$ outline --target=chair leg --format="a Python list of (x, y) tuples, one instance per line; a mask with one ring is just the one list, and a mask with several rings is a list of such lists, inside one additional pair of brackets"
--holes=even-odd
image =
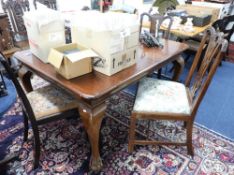
[(183, 127), (186, 128), (187, 124), (187, 122), (183, 122)]
[(179, 55), (175, 61), (173, 61), (174, 73), (172, 79), (174, 81), (179, 81), (179, 78), (182, 72), (183, 72), (184, 66), (185, 62), (184, 64), (184, 59), (180, 56)]
[(35, 143), (34, 148), (34, 152), (35, 150), (34, 155), (34, 165), (33, 163), (34, 169), (38, 168), (39, 164), (40, 156), (40, 140), (38, 126), (32, 124), (32, 126), (34, 137), (34, 145)]
[(7, 169), (9, 169), (9, 167), (7, 166), (9, 162), (13, 161), (18, 160), (19, 156), (19, 153), (14, 153), (10, 155), (8, 155), (2, 160), (0, 160), (0, 174), (7, 174)]
[(28, 139), (28, 127), (29, 129), (28, 124), (28, 119), (25, 113), (26, 112), (22, 112), (24, 113), (24, 141), (25, 143)]
[(161, 79), (162, 73), (162, 68), (158, 69), (158, 79)]
[(187, 63), (191, 55), (189, 54), (188, 54), (185, 59), (185, 63)]
[(135, 139), (135, 135), (136, 121), (136, 114), (132, 114), (130, 123), (129, 134), (129, 139), (128, 148), (128, 152), (131, 153), (133, 151)]
[(147, 121), (147, 126), (146, 137), (149, 141), (150, 140), (149, 136), (150, 130), (150, 120)]
[(193, 126), (192, 122), (187, 122), (187, 127), (186, 125), (187, 129), (187, 150), (188, 154), (192, 156), (193, 157), (194, 156), (194, 152), (192, 142), (192, 132)]

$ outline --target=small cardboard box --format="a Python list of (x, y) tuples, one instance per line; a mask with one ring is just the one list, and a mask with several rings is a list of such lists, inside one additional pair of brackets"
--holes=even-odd
[(29, 44), (31, 52), (35, 55), (41, 60), (46, 63), (48, 63), (48, 60), (47, 60), (49, 52), (50, 52), (50, 48), (52, 48), (65, 44), (65, 32), (64, 21), (60, 16), (59, 12), (58, 12), (54, 10), (47, 9), (43, 9), (45, 10), (39, 10), (35, 11), (25, 12), (24, 17), (23, 17), (27, 32)]
[(84, 47), (75, 43), (71, 43), (71, 44), (62, 45), (62, 46), (51, 49), (48, 58), (49, 63), (53, 65), (56, 68), (57, 72), (67, 79), (75, 78), (75, 77), (79, 76), (92, 72), (91, 57), (98, 57), (98, 55), (90, 49), (87, 49)]

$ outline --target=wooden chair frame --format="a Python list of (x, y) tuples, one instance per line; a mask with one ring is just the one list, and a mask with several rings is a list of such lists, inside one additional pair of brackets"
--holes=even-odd
[[(143, 20), (145, 16), (148, 17), (150, 22), (151, 22), (149, 32), (150, 30), (150, 32), (154, 37), (157, 30), (157, 32), (159, 32), (161, 24), (166, 20), (170, 20), (167, 30), (164, 31), (164, 35), (163, 38), (168, 39), (170, 35), (170, 32), (173, 21), (173, 18), (169, 16), (163, 16), (158, 14), (154, 14), (152, 15), (148, 13), (147, 14), (146, 12), (141, 14), (140, 23), (140, 33), (141, 35)], [(158, 26), (156, 29), (156, 25)]]
[[(143, 23), (143, 19), (145, 16), (148, 17), (151, 24), (150, 25), (149, 31), (154, 37), (157, 30), (157, 33), (159, 33), (160, 27), (165, 20), (169, 20), (169, 24), (167, 30), (164, 30), (163, 32), (163, 36), (161, 36), (165, 39), (169, 39), (170, 35), (170, 32), (173, 21), (173, 18), (170, 16), (163, 16), (159, 14), (154, 14), (146, 13), (146, 12), (141, 14), (140, 23), (140, 33), (139, 33), (141, 36), (142, 27)], [(184, 67), (184, 62), (183, 58), (179, 56), (174, 62), (173, 60), (174, 75), (172, 78), (165, 75), (162, 75), (162, 69), (159, 69), (156, 73), (158, 77), (159, 78), (163, 77), (167, 79), (171, 79), (175, 81), (178, 81), (179, 78), (180, 77), (175, 75), (181, 75), (179, 74), (183, 72), (182, 71)], [(180, 72), (177, 74), (174, 72), (176, 72)], [(139, 37), (140, 39), (140, 36)]]
[[(191, 110), (191, 115), (168, 113), (143, 113), (135, 111), (132, 112), (130, 127), (129, 134), (129, 143), (128, 148), (129, 152), (132, 152), (135, 144), (145, 145), (148, 144), (170, 145), (183, 146), (187, 146), (188, 153), (193, 157), (194, 153), (192, 143), (192, 132), (194, 120), (199, 106), (206, 92), (214, 74), (221, 60), (222, 56), (226, 49), (227, 41), (223, 39), (223, 33), (216, 33), (215, 28), (210, 28), (206, 31), (202, 40), (198, 51), (195, 57), (191, 68), (186, 80), (185, 85), (187, 89), (187, 94)], [(135, 136), (136, 122), (137, 119), (165, 120), (177, 121), (181, 121), (185, 122), (185, 126), (187, 131), (186, 134), (186, 142), (182, 143), (163, 141), (157, 141), (147, 140), (149, 141), (141, 140), (135, 140)], [(204, 58), (200, 67), (198, 71), (195, 76), (195, 71), (202, 52), (204, 46), (207, 42), (209, 40), (208, 44)]]
[(78, 116), (79, 112), (78, 111), (78, 107), (64, 112), (60, 112), (55, 114), (38, 119), (36, 119), (35, 115), (28, 99), (23, 89), (17, 79), (12, 69), (9, 65), (6, 59), (0, 51), (0, 63), (2, 64), (13, 83), (15, 87), (19, 97), (21, 101), (22, 108), (24, 120), (24, 128), (25, 126), (24, 133), (24, 141), (28, 141), (28, 136), (29, 122), (31, 123), (32, 129), (34, 136), (34, 150), (35, 148), (34, 155), (34, 168), (36, 168), (39, 166), (40, 152), (40, 142), (39, 131), (38, 126), (46, 123), (60, 119), (61, 119), (74, 116), (74, 115)]

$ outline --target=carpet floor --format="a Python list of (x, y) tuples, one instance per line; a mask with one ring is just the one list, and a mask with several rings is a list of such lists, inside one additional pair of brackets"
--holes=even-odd
[[(201, 175), (210, 174), (225, 174), (230, 175), (234, 174), (234, 142), (226, 139), (219, 135), (197, 125), (194, 126), (193, 133), (193, 142), (195, 154), (193, 159), (187, 155), (187, 151), (186, 147), (162, 146), (136, 146), (132, 155), (127, 152), (128, 138), (128, 132), (129, 118), (133, 103), (133, 96), (123, 91), (109, 98), (108, 107), (102, 124), (100, 149), (104, 165), (102, 171), (98, 173), (110, 175), (115, 174), (150, 174), (171, 175), (175, 174), (188, 175), (196, 174)], [(29, 139), (26, 143), (22, 144), (23, 136), (23, 130), (22, 113), (18, 103), (15, 103), (13, 107), (0, 119), (0, 156), (13, 152), (20, 152), (20, 161), (11, 162), (8, 166), (7, 174), (89, 174), (95, 174), (89, 171), (88, 166), (90, 155), (90, 146), (87, 140), (87, 136), (84, 130), (83, 125), (80, 119), (61, 120), (40, 127), (40, 137), (42, 142), (41, 149), (40, 167), (36, 170), (32, 170), (33, 153), (33, 135), (30, 129)], [(159, 139), (178, 140), (183, 141), (185, 138), (185, 132), (182, 128), (182, 123), (177, 123), (156, 121), (151, 123), (149, 131), (150, 138)], [(137, 124), (138, 137), (143, 137), (146, 131), (145, 122), (142, 121)]]

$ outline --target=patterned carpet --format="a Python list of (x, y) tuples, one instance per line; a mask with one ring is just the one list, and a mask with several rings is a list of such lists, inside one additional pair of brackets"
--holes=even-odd
[[(175, 174), (190, 175), (194, 174), (203, 175), (207, 174), (212, 175), (225, 174), (230, 175), (234, 175), (234, 143), (218, 135), (195, 125), (193, 132), (193, 144), (195, 148), (195, 155), (192, 160), (186, 153), (186, 147), (146, 146), (137, 146), (132, 155), (127, 152), (128, 133), (129, 117), (133, 102), (133, 97), (125, 92), (121, 92), (109, 98), (108, 106), (102, 126), (101, 133), (101, 153), (104, 165), (100, 174), (105, 174), (109, 175), (116, 174), (151, 174), (170, 175)], [(81, 120), (77, 119), (62, 120), (49, 124), (40, 127), (40, 136), (42, 140), (40, 166), (37, 170), (32, 170), (32, 166), (33, 154), (32, 150), (33, 142), (32, 140), (33, 136), (31, 130), (29, 136), (29, 142), (22, 144), (23, 132), (22, 114), (18, 103), (15, 104), (4, 116), (0, 121), (0, 159), (6, 153), (20, 151), (20, 161), (16, 161), (9, 164), (8, 170), (8, 174), (75, 174), (92, 174), (88, 169), (88, 165), (90, 154), (90, 148)], [(150, 138), (185, 140), (184, 132), (181, 128), (181, 123), (161, 122), (151, 122), (149, 134)], [(138, 137), (143, 137), (145, 130), (145, 123), (141, 121), (138, 125), (137, 129), (140, 134)], [(113, 119), (119, 119), (122, 123), (117, 122)]]

